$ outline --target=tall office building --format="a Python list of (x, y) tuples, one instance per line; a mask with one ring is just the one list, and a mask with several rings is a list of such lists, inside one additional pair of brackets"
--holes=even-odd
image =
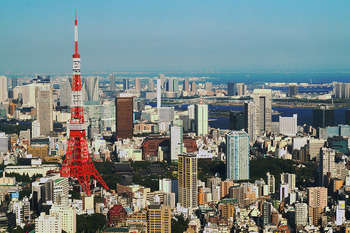
[(262, 206), (262, 224), (263, 226), (270, 225), (272, 221), (272, 204), (269, 202), (264, 202)]
[(208, 105), (204, 104), (196, 104), (195, 107), (195, 120), (196, 130), (197, 136), (206, 136), (208, 133)]
[(161, 106), (161, 79), (157, 79), (157, 108), (159, 109)]
[(153, 91), (154, 89), (154, 83), (153, 79), (149, 79), (148, 82), (148, 91)]
[(288, 88), (288, 97), (293, 97), (297, 95), (298, 93), (298, 86), (296, 85), (289, 85)]
[(234, 82), (228, 82), (227, 85), (227, 95), (230, 96), (235, 96), (235, 89), (234, 91), (235, 87)]
[(246, 96), (247, 94), (247, 85), (246, 85), (243, 83), (236, 83), (234, 86), (234, 94), (238, 96)]
[(234, 180), (249, 180), (249, 138), (247, 133), (243, 131), (232, 131), (226, 135), (226, 143), (227, 147), (226, 152), (226, 169), (227, 179)]
[(45, 212), (41, 212), (40, 216), (39, 217), (35, 219), (35, 232), (38, 233), (49, 233), (47, 232), (54, 233), (61, 233), (62, 231), (62, 226), (60, 218), (57, 216), (46, 215)]
[(41, 85), (38, 91), (38, 97), (36, 98), (37, 102), (37, 115), (38, 121), (40, 124), (40, 134), (44, 136), (49, 136), (51, 132), (52, 130), (53, 132), (53, 104), (52, 91), (51, 87), (47, 85), (43, 85), (42, 87)]
[(6, 76), (0, 76), (0, 103), (5, 102), (8, 98), (8, 81)]
[(183, 91), (189, 92), (190, 91), (189, 84), (189, 80), (188, 79), (184, 79), (183, 84)]
[(335, 96), (335, 98), (346, 99), (350, 98), (350, 83), (334, 83), (333, 90), (333, 92)]
[(171, 126), (170, 134), (171, 154), (171, 160), (178, 160), (178, 155), (183, 153), (183, 128), (179, 126)]
[(194, 80), (191, 84), (191, 91), (193, 95), (196, 95), (198, 90), (197, 89), (197, 85), (195, 81)]
[(329, 180), (336, 171), (335, 158), (335, 150), (330, 148), (322, 147), (320, 151), (320, 163), (321, 181), (322, 185), (329, 185)]
[(135, 86), (136, 92), (140, 92), (141, 90), (141, 83), (139, 78), (136, 78), (135, 81)]
[(171, 219), (172, 215), (171, 213), (171, 209), (169, 206), (161, 205), (151, 205), (148, 207), (147, 214), (147, 232), (150, 233), (171, 233)]
[(271, 132), (272, 128), (272, 90), (270, 89), (255, 89), (252, 96), (255, 104), (256, 112), (256, 127), (260, 134), (262, 134), (265, 132)]
[(309, 217), (311, 220), (313, 225), (319, 225), (321, 218), (325, 208), (327, 205), (327, 201), (328, 191), (326, 187), (310, 187), (308, 188), (307, 189), (308, 193)]
[(99, 101), (99, 84), (98, 77), (93, 76), (89, 76), (84, 79), (83, 87), (82, 88), (84, 97), (84, 101)]
[(116, 90), (115, 76), (113, 72), (112, 74), (109, 75), (109, 80), (110, 78), (109, 82), (110, 80), (110, 91), (112, 91), (112, 92)]
[(336, 208), (336, 220), (335, 222), (337, 226), (343, 225), (345, 223), (346, 219), (346, 214), (345, 216), (346, 208), (346, 202), (344, 200), (340, 200), (339, 199), (338, 204)]
[(71, 106), (72, 86), (71, 88), (71, 79), (67, 78), (64, 82), (60, 87), (60, 106)]
[(132, 138), (133, 136), (133, 97), (116, 97), (115, 101), (116, 113), (116, 131), (117, 139), (121, 139)]
[(129, 89), (129, 79), (123, 79), (123, 90), (125, 91)]
[(283, 185), (288, 185), (288, 188), (290, 192), (294, 190), (295, 188), (296, 182), (296, 178), (295, 174), (287, 173), (281, 173), (280, 178), (282, 186)]
[(211, 82), (206, 82), (205, 85), (205, 90), (209, 92), (213, 90), (212, 89), (213, 87)]
[(244, 118), (245, 124), (244, 122), (245, 127), (245, 131), (248, 133), (249, 137), (250, 143), (254, 143), (256, 139), (259, 134), (259, 130), (257, 127), (257, 117), (255, 103), (251, 101), (249, 101), (244, 103)]
[(178, 188), (179, 202), (182, 207), (187, 208), (196, 208), (198, 204), (198, 191), (197, 182), (198, 184), (197, 177), (197, 160), (196, 155), (183, 154), (178, 156)]
[(321, 105), (317, 107), (319, 108), (314, 109), (313, 112), (313, 125), (311, 125), (315, 128), (324, 128), (328, 126), (333, 126), (335, 125), (334, 110), (325, 105)]
[(267, 171), (266, 177), (267, 175), (267, 184), (269, 188), (269, 194), (274, 194), (276, 189), (275, 186), (275, 179), (274, 175), (273, 175), (268, 172)]
[(290, 136), (296, 136), (297, 132), (298, 132), (297, 123), (297, 114), (293, 114), (293, 116), (291, 117), (283, 117), (279, 116), (279, 133), (283, 135)]
[(61, 206), (53, 205), (50, 210), (50, 215), (59, 217), (61, 224), (61, 229), (66, 232), (69, 233), (75, 233), (76, 231), (76, 224), (77, 226), (76, 217), (76, 212), (74, 208), (73, 207), (65, 206)]
[(306, 203), (296, 203), (295, 206), (295, 224), (297, 227), (300, 226), (306, 226), (308, 223), (308, 207)]

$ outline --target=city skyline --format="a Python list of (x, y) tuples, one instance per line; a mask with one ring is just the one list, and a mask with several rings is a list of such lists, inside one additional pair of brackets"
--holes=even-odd
[(3, 30), (3, 41), (0, 50), (3, 55), (0, 61), (0, 73), (29, 72), (69, 72), (70, 68), (69, 56), (72, 47), (70, 42), (73, 41), (70, 22), (74, 14), (72, 9), (76, 7), (83, 22), (80, 35), (83, 39), (81, 45), (81, 50), (84, 57), (84, 72), (141, 71), (251, 71), (303, 71), (348, 70), (350, 63), (349, 55), (350, 47), (346, 41), (350, 36), (349, 21), (345, 19), (349, 3), (343, 0), (334, 4), (330, 1), (317, 2), (313, 1), (303, 2), (302, 8), (297, 2), (259, 1), (250, 2), (240, 1), (234, 3), (226, 2), (217, 3), (211, 2), (200, 3), (196, 1), (171, 3), (155, 1), (144, 3), (109, 2), (95, 3), (90, 1), (58, 4), (41, 1), (32, 2), (26, 1), (15, 2), (5, 1), (0, 4), (1, 22), (0, 26)]

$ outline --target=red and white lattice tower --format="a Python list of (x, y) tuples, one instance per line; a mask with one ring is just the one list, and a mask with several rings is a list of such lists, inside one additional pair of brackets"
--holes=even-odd
[(88, 145), (86, 137), (86, 129), (87, 127), (84, 121), (84, 114), (82, 94), (82, 84), (80, 74), (80, 55), (78, 51), (78, 39), (77, 20), (77, 16), (75, 12), (75, 32), (74, 36), (75, 40), (75, 48), (73, 56), (73, 68), (72, 89), (71, 114), (71, 118), (68, 126), (70, 131), (66, 156), (60, 171), (61, 176), (66, 177), (72, 177), (77, 179), (85, 193), (90, 196), (91, 193), (90, 188), (90, 177), (92, 176), (101, 183), (101, 184), (105, 189), (109, 189), (108, 187), (94, 166), (90, 157), (88, 150)]

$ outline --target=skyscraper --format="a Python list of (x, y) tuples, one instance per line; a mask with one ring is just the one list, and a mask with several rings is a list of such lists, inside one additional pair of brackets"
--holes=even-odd
[(249, 138), (247, 133), (243, 131), (232, 131), (226, 135), (226, 169), (227, 179), (236, 180), (249, 180)]
[(38, 91), (38, 98), (36, 98), (37, 102), (37, 117), (40, 124), (40, 135), (47, 136), (51, 135), (50, 134), (52, 130), (53, 132), (53, 108), (52, 91), (51, 87), (47, 85), (43, 85), (42, 87), (41, 85)]
[(71, 83), (71, 79), (67, 78), (64, 82), (60, 87), (60, 106), (70, 106), (71, 104), (72, 88)]
[(116, 129), (117, 139), (121, 139), (132, 138), (133, 136), (133, 97), (116, 97), (115, 103), (116, 109)]
[(324, 212), (324, 210), (327, 205), (327, 201), (328, 191), (326, 187), (309, 187), (308, 189), (307, 187), (308, 193), (309, 217), (311, 220), (313, 225), (319, 225), (321, 219)]
[(178, 184), (179, 202), (183, 208), (196, 208), (198, 204), (198, 200), (197, 173), (197, 160), (196, 155), (184, 154), (178, 156)]
[(62, 224), (60, 219), (59, 216), (56, 216), (46, 215), (45, 212), (41, 212), (40, 216), (39, 217), (35, 219), (35, 232), (38, 233), (45, 233), (50, 232), (57, 233), (62, 232)]
[(295, 188), (296, 182), (296, 178), (295, 174), (287, 173), (282, 173), (280, 176), (281, 184), (283, 185), (285, 185), (283, 184), (288, 185), (288, 189), (291, 193)]
[(197, 86), (196, 82), (193, 81), (191, 84), (191, 91), (193, 95), (196, 95), (197, 93)]
[(298, 93), (298, 86), (296, 85), (289, 85), (288, 88), (288, 97), (293, 97), (297, 95)]
[(234, 92), (235, 87), (234, 86), (234, 82), (228, 82), (227, 85), (227, 95), (230, 96), (234, 96), (235, 94), (235, 90)]
[(161, 79), (157, 79), (157, 108), (159, 109), (161, 106)]
[(244, 111), (245, 131), (248, 133), (250, 142), (253, 143), (254, 143), (256, 139), (259, 134), (259, 130), (257, 127), (257, 117), (255, 103), (251, 101), (249, 101), (244, 103)]
[(136, 92), (140, 92), (141, 90), (141, 85), (140, 80), (141, 79), (137, 78), (135, 80), (135, 86)]
[(262, 208), (262, 225), (265, 226), (271, 224), (272, 220), (272, 204), (269, 202), (264, 202)]
[(238, 96), (246, 96), (247, 94), (247, 85), (246, 85), (243, 83), (236, 83), (234, 86), (234, 94)]
[(272, 90), (270, 89), (254, 89), (252, 97), (256, 108), (256, 127), (260, 134), (262, 134), (265, 132), (271, 132), (272, 128)]
[(179, 126), (171, 126), (170, 134), (171, 154), (171, 160), (178, 160), (178, 155), (183, 153), (183, 128)]
[(171, 233), (171, 219), (172, 215), (171, 213), (171, 209), (169, 206), (161, 205), (151, 205), (148, 207), (147, 214), (147, 232), (150, 233)]
[(300, 226), (306, 226), (308, 222), (308, 207), (306, 203), (296, 203), (295, 206), (295, 224), (297, 227)]
[(6, 76), (0, 76), (0, 103), (1, 103), (7, 100), (8, 98), (8, 81)]
[(297, 114), (293, 114), (293, 116), (291, 117), (279, 117), (279, 130), (280, 134), (288, 136), (296, 136), (297, 132), (298, 132), (297, 123)]
[(275, 179), (274, 175), (273, 175), (268, 172), (267, 171), (266, 177), (267, 175), (267, 184), (269, 188), (269, 192), (270, 194), (274, 194), (275, 192)]
[(85, 102), (86, 101), (99, 101), (99, 84), (98, 77), (93, 76), (89, 76), (84, 79), (83, 88), (83, 93)]
[(336, 154), (334, 149), (323, 147), (320, 151), (320, 167), (319, 165), (321, 172), (321, 181), (322, 185), (329, 185), (329, 178), (331, 178), (334, 174), (336, 170), (335, 159), (335, 154)]
[(333, 126), (335, 125), (334, 110), (325, 105), (321, 105), (314, 109), (313, 112), (313, 125), (311, 125), (315, 128), (324, 128), (328, 126)]
[(116, 90), (115, 79), (114, 73), (112, 73), (112, 75), (111, 73), (109, 77), (110, 79), (110, 91), (112, 91), (112, 92)]
[(123, 79), (123, 90), (125, 91), (129, 89), (129, 79)]
[(183, 84), (183, 91), (189, 92), (189, 80), (188, 79), (184, 79)]
[(153, 79), (149, 79), (148, 82), (148, 91), (153, 91), (154, 89), (154, 80)]
[(60, 218), (61, 226), (62, 230), (63, 230), (68, 233), (75, 233), (76, 231), (76, 212), (74, 208), (73, 207), (65, 206), (59, 206), (53, 205), (50, 210), (50, 215), (52, 216), (56, 216)]
[(208, 133), (208, 105), (204, 104), (196, 104), (195, 107), (195, 120), (197, 136), (206, 136)]

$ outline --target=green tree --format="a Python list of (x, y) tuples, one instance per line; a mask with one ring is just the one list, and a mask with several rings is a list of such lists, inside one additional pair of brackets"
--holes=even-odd
[(105, 227), (106, 223), (107, 223), (106, 218), (103, 214), (94, 214), (90, 215), (77, 215), (77, 232), (80, 233), (94, 233), (99, 230), (101, 230)]
[(184, 218), (185, 217), (181, 214), (182, 215), (178, 215), (173, 218), (172, 217), (171, 224), (171, 232), (174, 233), (182, 233), (186, 231), (189, 223), (189, 220)]

